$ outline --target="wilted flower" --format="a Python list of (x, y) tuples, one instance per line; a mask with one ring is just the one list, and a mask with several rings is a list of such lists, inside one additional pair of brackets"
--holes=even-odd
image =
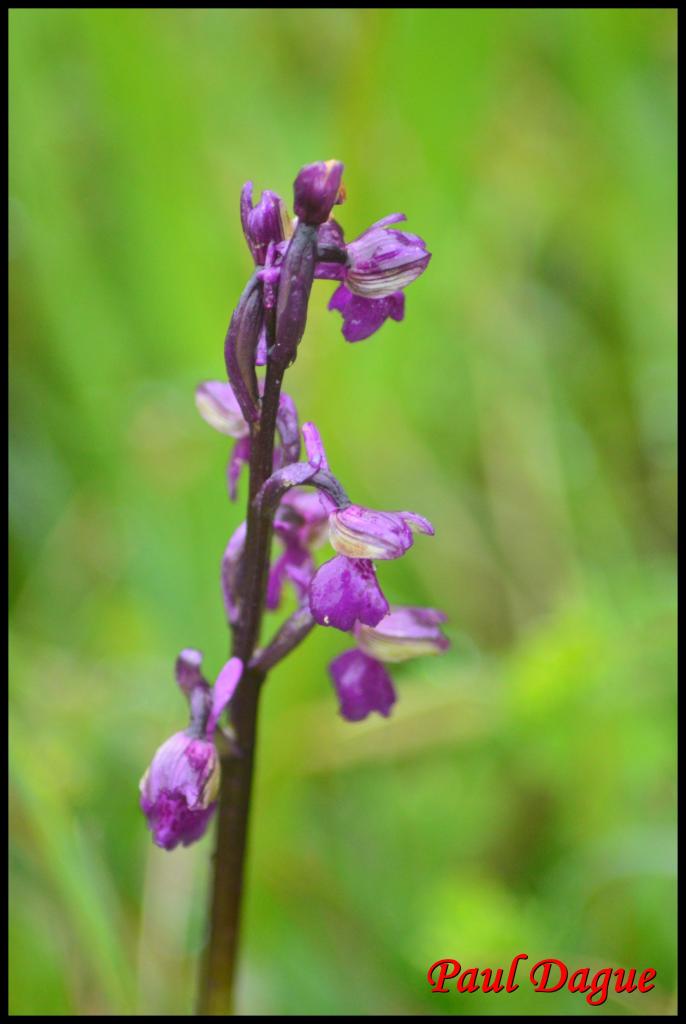
[(175, 733), (157, 751), (140, 784), (140, 804), (157, 845), (170, 851), (179, 844), (187, 845), (203, 835), (215, 809), (220, 777), (219, 760), (212, 737), (219, 718), (233, 695), (242, 675), (243, 665), (239, 658), (230, 658), (219, 674), (214, 687), (210, 687), (200, 672), (201, 653), (187, 648), (179, 657), (176, 668), (177, 682), (188, 699), (191, 711), (190, 726), (184, 731)]

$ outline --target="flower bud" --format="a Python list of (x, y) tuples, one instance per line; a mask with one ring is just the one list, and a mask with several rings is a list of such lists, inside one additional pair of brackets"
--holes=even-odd
[(401, 662), (415, 657), (442, 653), (450, 646), (448, 638), (442, 633), (439, 625), (447, 620), (444, 614), (433, 609), (410, 607), (403, 607), (394, 609), (373, 628), (360, 623), (356, 625), (355, 632), (358, 648), (368, 655), (382, 662)]
[(252, 182), (247, 182), (242, 189), (240, 206), (243, 231), (256, 265), (264, 265), (269, 243), (277, 244), (290, 236), (292, 228), (283, 200), (275, 193), (269, 190), (264, 190), (258, 203), (253, 207), (252, 200)]
[(294, 209), (299, 220), (309, 225), (318, 225), (327, 220), (334, 204), (342, 202), (344, 197), (341, 188), (341, 180), (344, 166), (340, 161), (328, 160), (307, 165), (301, 169), (294, 183)]
[(199, 651), (187, 648), (180, 653), (176, 665), (176, 677), (190, 704), (190, 724), (187, 730), (175, 733), (158, 749), (140, 783), (140, 805), (146, 817), (155, 843), (164, 849), (172, 850), (180, 843), (187, 845), (203, 835), (214, 811), (220, 777), (220, 762), (212, 738), (220, 717), (231, 700), (242, 677), (243, 662), (234, 656), (220, 670), (214, 685), (211, 689), (200, 672), (202, 657)]
[(156, 845), (168, 850), (174, 849), (179, 843), (186, 845), (200, 838), (204, 832), (214, 811), (220, 776), (219, 760), (214, 744), (210, 739), (194, 737), (184, 731), (175, 734), (158, 749), (140, 784), (141, 797), (140, 802)]

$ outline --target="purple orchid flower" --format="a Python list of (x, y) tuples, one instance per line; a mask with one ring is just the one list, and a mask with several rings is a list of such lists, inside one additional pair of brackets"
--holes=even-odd
[[(339, 508), (329, 504), (328, 518), (329, 540), (337, 555), (319, 567), (312, 577), (309, 592), (310, 611), (317, 623), (349, 632), (357, 622), (374, 627), (389, 611), (389, 605), (377, 581), (373, 560), (390, 560), (400, 557), (413, 545), (415, 531), (433, 536), (434, 530), (428, 519), (411, 512), (386, 512), (369, 509), (346, 501)], [(320, 436), (314, 424), (306, 423), (301, 427), (310, 466), (328, 471), (328, 462)]]
[(392, 679), (383, 663), (403, 661), (416, 656), (438, 654), (448, 649), (450, 642), (440, 629), (440, 623), (445, 622), (445, 615), (433, 609), (406, 607), (395, 608), (373, 628), (358, 623), (354, 631), (358, 648), (342, 653), (330, 663), (329, 669), (338, 698), (342, 716), (349, 721), (360, 721), (375, 711), (387, 718), (397, 698)]
[(388, 230), (388, 225), (405, 220), (405, 214), (395, 213), (380, 220), (347, 246), (348, 262), (346, 266), (337, 268), (329, 264), (325, 265), (317, 276), (338, 278), (343, 281), (331, 298), (328, 309), (339, 311), (343, 317), (343, 336), (350, 342), (360, 341), (370, 336), (389, 318), (400, 321), (404, 318), (404, 289), (423, 273), (431, 257), (424, 242), (419, 236), (394, 229)]
[(199, 651), (187, 649), (181, 652), (176, 667), (177, 682), (189, 701), (191, 712), (191, 724), (185, 731), (175, 733), (158, 749), (140, 783), (140, 805), (147, 819), (155, 844), (167, 850), (172, 850), (180, 843), (185, 846), (199, 839), (204, 833), (215, 810), (220, 778), (220, 765), (213, 738), (219, 717), (233, 696), (242, 674), (243, 664), (239, 658), (231, 658), (220, 672), (213, 688), (209, 686), (200, 671), (202, 657)]

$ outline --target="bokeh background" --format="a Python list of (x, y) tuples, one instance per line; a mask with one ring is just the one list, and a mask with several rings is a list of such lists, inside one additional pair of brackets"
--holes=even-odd
[[(401, 209), (434, 254), (428, 272), (408, 290), (406, 320), (355, 346), (342, 341), (339, 315), (325, 312), (332, 285), (316, 284), (309, 326), (286, 388), (322, 431), (335, 470), (357, 501), (377, 507), (415, 509), (434, 520), (437, 536), (379, 572), (392, 601), (435, 605), (449, 613), (452, 653), (398, 667), (399, 702), (390, 720), (341, 721), (325, 667), (347, 639), (322, 629), (273, 674), (263, 702), (239, 1001), (243, 1013), (674, 1014), (675, 510), (675, 11), (225, 10), (13, 10), (10, 14), (11, 440), (11, 1003), (14, 1014), (191, 1013), (211, 842), (167, 854), (153, 847), (137, 806), (137, 782), (158, 743), (186, 723), (172, 668), (180, 646), (200, 646), (213, 675), (228, 653), (217, 568), (227, 538), (243, 514), (225, 498), (226, 443), (195, 414), (193, 388), (200, 379), (223, 376), (223, 332), (251, 265), (238, 220), (238, 191), (248, 177), (291, 200), (291, 181), (303, 162), (334, 156), (345, 161), (348, 199), (339, 216), (350, 239), (379, 217)], [(650, 995), (612, 996), (600, 1010), (567, 993), (433, 996), (425, 980), (427, 965), (444, 956), (482, 967), (505, 965), (521, 951), (582, 966), (654, 967), (658, 982)]]

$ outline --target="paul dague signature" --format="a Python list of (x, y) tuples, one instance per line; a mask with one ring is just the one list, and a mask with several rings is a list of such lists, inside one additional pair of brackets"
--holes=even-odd
[[(644, 994), (655, 987), (653, 983), (657, 972), (651, 968), (644, 969), (636, 980), (637, 970), (607, 967), (598, 970), (591, 976), (591, 967), (579, 967), (571, 973), (565, 963), (553, 957), (536, 962), (528, 973), (528, 980), (536, 992), (545, 993), (556, 992), (566, 987), (570, 992), (584, 994), (588, 1005), (601, 1006), (606, 1002), (610, 990), (619, 993), (638, 991)], [(520, 963), (529, 959), (527, 954), (522, 953), (514, 956), (505, 979), (505, 968), (498, 969), (471, 967), (463, 968), (459, 961), (452, 959), (441, 959), (432, 964), (427, 973), (427, 979), (433, 992), (444, 994), (453, 990), (463, 994), (481, 991), (485, 993), (500, 992), (512, 993), (520, 987), (515, 981)], [(454, 984), (450, 987), (445, 986), (450, 980)]]

